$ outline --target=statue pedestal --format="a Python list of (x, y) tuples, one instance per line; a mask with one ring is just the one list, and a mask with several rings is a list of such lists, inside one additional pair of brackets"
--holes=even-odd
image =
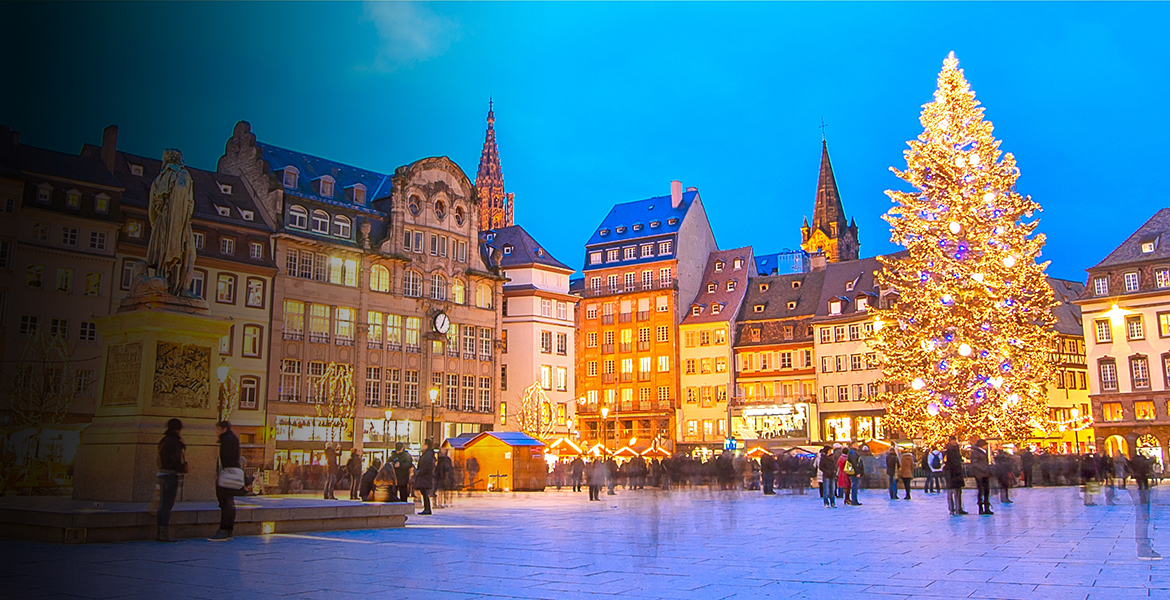
[(170, 418), (181, 418), (189, 472), (183, 479), (179, 499), (189, 501), (213, 500), (218, 444), (214, 430), (218, 410), (213, 395), (218, 392), (218, 381), (213, 372), (218, 365), (218, 341), (231, 330), (229, 320), (208, 315), (204, 301), (160, 295), (146, 300), (142, 296), (127, 298), (117, 314), (95, 320), (103, 341), (103, 365), (98, 383), (100, 395), (92, 423), (82, 432), (75, 462), (73, 497), (78, 500), (145, 502), (151, 500), (157, 480), (157, 446)]

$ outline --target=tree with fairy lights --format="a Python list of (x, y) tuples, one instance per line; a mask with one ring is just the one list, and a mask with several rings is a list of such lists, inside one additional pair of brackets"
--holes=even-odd
[(889, 307), (877, 310), (874, 347), (883, 358), (883, 382), (890, 384), (881, 399), (887, 403), (886, 426), (936, 445), (950, 435), (1019, 441), (1032, 434), (1034, 423), (1047, 417), (1045, 384), (1054, 372), (1048, 354), (1057, 339), (1052, 329), (1054, 297), (1044, 275), (1048, 262), (1037, 263), (1045, 237), (1034, 233), (1038, 222), (1031, 218), (1040, 205), (1015, 191), (1019, 170), (1011, 153), (1004, 153), (952, 52), (944, 61), (934, 101), (924, 105), (920, 120), (925, 131), (905, 150), (906, 170), (890, 169), (915, 191), (886, 191), (895, 205), (884, 217), (891, 225), (892, 241), (908, 249), (894, 258), (883, 259), (884, 269), (877, 275), (879, 284), (898, 293), (898, 300)]

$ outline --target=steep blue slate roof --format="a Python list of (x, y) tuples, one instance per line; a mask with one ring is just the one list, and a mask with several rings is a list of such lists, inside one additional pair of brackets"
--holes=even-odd
[[(685, 216), (698, 192), (693, 190), (683, 192), (682, 201), (677, 209), (672, 206), (670, 195), (657, 197), (614, 205), (611, 210), (587, 242), (586, 246), (616, 243), (669, 234), (677, 233)], [(657, 227), (651, 227), (652, 220), (661, 222)], [(668, 223), (672, 217), (678, 219), (673, 226)], [(607, 236), (601, 236), (600, 231), (609, 229)], [(617, 232), (618, 227), (626, 228), (621, 234)], [(641, 225), (640, 229), (635, 231), (635, 225)]]
[[(288, 166), (295, 167), (299, 173), (296, 189), (285, 188), (297, 196), (373, 214), (382, 214), (371, 206), (373, 200), (390, 194), (391, 186), (391, 175), (382, 174), (307, 154), (282, 148), (258, 141), (256, 145), (260, 148), (274, 173)], [(312, 182), (323, 175), (328, 175), (334, 178), (334, 195), (330, 197), (319, 196)], [(366, 187), (366, 206), (358, 205), (349, 201), (345, 193), (345, 188), (360, 183)], [(278, 183), (283, 183), (278, 176)]]
[[(519, 224), (488, 231), (493, 235), (490, 244), (501, 252), (501, 268), (512, 268), (534, 264), (572, 271), (572, 269), (557, 260), (526, 231)], [(509, 248), (508, 252), (504, 252), (505, 247)]]
[(489, 431), (479, 435), (489, 435), (511, 446), (544, 446), (545, 444), (538, 439), (521, 432), (501, 431)]

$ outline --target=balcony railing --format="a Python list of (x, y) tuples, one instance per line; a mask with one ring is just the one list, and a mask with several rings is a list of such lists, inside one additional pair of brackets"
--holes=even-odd
[(610, 314), (608, 315), (602, 315), (602, 325), (609, 325), (614, 323), (614, 315)]
[(603, 383), (614, 383), (616, 377), (614, 373), (606, 373), (602, 375), (602, 379)]
[[(669, 411), (674, 409), (673, 403), (673, 399), (652, 399), (650, 400), (628, 401), (619, 402), (617, 405), (611, 407), (608, 417), (612, 419), (624, 412), (648, 412)], [(577, 412), (581, 414), (599, 414), (601, 404), (582, 403), (577, 405)]]
[(650, 311), (637, 311), (637, 321), (644, 321), (649, 320)]
[(642, 382), (651, 381), (651, 372), (644, 372), (640, 371), (638, 374), (638, 381)]
[(335, 340), (335, 345), (342, 346), (353, 346), (355, 341), (351, 338), (337, 337)]
[(637, 346), (638, 351), (650, 351), (650, 341), (639, 341)]
[(622, 372), (621, 375), (621, 382), (625, 383), (633, 380), (633, 372)]
[[(605, 286), (596, 288), (586, 288), (583, 294), (587, 297), (598, 297), (623, 293), (627, 291), (624, 286)], [(652, 282), (644, 282), (639, 286), (641, 290), (660, 290), (677, 289), (677, 281), (673, 279), (665, 280), (660, 280)], [(632, 287), (629, 291), (634, 291)]]
[(383, 345), (381, 341), (369, 340), (368, 339), (367, 344), (368, 348), (373, 349), (381, 349)]
[(623, 352), (631, 352), (632, 350), (632, 343), (628, 342), (624, 342), (620, 344), (620, 351)]
[(632, 318), (632, 313), (627, 312), (619, 314), (619, 323), (627, 323), (631, 322)]
[(297, 341), (301, 341), (304, 339), (304, 335), (303, 331), (284, 330), (282, 336), (284, 340)]
[(325, 333), (309, 333), (309, 341), (316, 343), (329, 343), (329, 334)]
[(750, 397), (738, 396), (731, 397), (730, 404), (734, 406), (774, 405), (781, 404), (817, 403), (817, 396), (791, 395), (793, 396), (754, 396)]
[(614, 353), (614, 344), (602, 344), (601, 349), (602, 354), (610, 354)]

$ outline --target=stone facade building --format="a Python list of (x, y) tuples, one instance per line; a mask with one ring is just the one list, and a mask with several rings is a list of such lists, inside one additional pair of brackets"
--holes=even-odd
[(828, 262), (857, 260), (859, 256), (859, 245), (858, 230), (855, 221), (847, 221), (827, 150), (827, 143), (823, 139), (821, 162), (814, 208), (813, 220), (811, 226), (806, 218), (801, 228), (801, 248), (809, 254), (824, 254)]
[(1162, 208), (1097, 265), (1088, 269), (1088, 283), (1076, 303), (1081, 309), (1088, 367), (1091, 408), (1098, 447), (1111, 454), (1141, 453), (1163, 464), (1167, 461), (1165, 449), (1170, 441), (1170, 287), (1170, 243), (1163, 243), (1162, 238), (1170, 236), (1170, 208)]
[[(479, 202), (474, 188), (461, 169), (446, 157), (423, 159), (397, 169), (390, 176), (256, 141), (247, 123), (240, 122), (227, 143), (218, 171), (239, 175), (268, 209), (275, 225), (274, 248), (277, 271), (273, 286), (268, 396), (268, 426), (276, 433), (268, 441), (267, 461), (321, 464), (325, 441), (340, 438), (344, 446), (365, 447), (367, 459), (380, 456), (398, 440), (417, 451), (425, 437), (441, 438), (491, 429), (497, 395), (499, 308), (503, 280), (481, 240)], [(353, 389), (352, 399), (330, 392), (330, 380), (339, 384), (331, 389)]]

